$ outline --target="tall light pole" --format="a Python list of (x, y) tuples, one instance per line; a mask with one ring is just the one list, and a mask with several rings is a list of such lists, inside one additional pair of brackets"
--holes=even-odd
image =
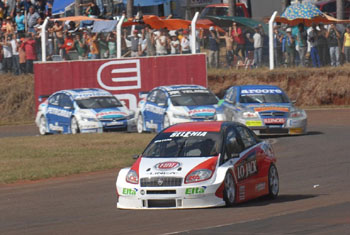
[(235, 15), (236, 11), (236, 0), (229, 0), (229, 7), (228, 16), (235, 16), (236, 14)]
[(76, 15), (74, 16), (79, 16), (80, 14), (80, 6), (81, 0), (75, 0), (75, 9), (73, 10), (75, 10), (74, 14)]
[(336, 12), (337, 14), (336, 18), (339, 19), (344, 19), (344, 0), (336, 0), (336, 8), (337, 6)]
[(134, 0), (127, 0), (127, 18), (132, 18), (133, 16), (133, 12)]

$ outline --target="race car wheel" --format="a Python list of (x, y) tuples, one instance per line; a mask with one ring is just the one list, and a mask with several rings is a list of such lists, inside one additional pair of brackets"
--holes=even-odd
[(78, 122), (76, 118), (74, 117), (72, 117), (71, 122), (71, 132), (72, 134), (76, 134), (80, 132)]
[(137, 131), (138, 133), (142, 133), (143, 131), (143, 118), (142, 114), (139, 114), (137, 121)]
[(276, 166), (273, 164), (272, 163), (269, 169), (268, 180), (269, 188), (269, 192), (268, 196), (270, 199), (274, 199), (278, 196), (279, 190), (279, 181), (278, 172)]
[(231, 173), (229, 172), (227, 172), (224, 181), (224, 195), (223, 193), (224, 200), (226, 204), (226, 206), (233, 206), (235, 203), (235, 195), (236, 197), (235, 185), (233, 177)]
[(47, 129), (47, 125), (46, 118), (43, 116), (41, 116), (39, 120), (39, 132), (42, 136), (43, 135), (47, 134), (48, 130)]
[(170, 122), (169, 118), (167, 114), (165, 114), (163, 122), (163, 129), (164, 129), (170, 126)]

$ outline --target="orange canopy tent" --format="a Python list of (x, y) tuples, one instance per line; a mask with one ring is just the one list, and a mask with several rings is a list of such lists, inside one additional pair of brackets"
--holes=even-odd
[[(187, 20), (179, 19), (163, 19), (157, 16), (153, 15), (144, 15), (141, 22), (136, 22), (132, 19), (127, 19), (129, 20), (123, 23), (123, 27), (125, 27), (138, 24), (145, 24), (150, 25), (151, 28), (156, 29), (162, 29), (167, 28), (165, 29), (171, 30), (188, 29), (191, 24), (191, 21)], [(196, 27), (203, 29), (209, 29), (210, 25), (196, 23)], [(219, 27), (217, 27), (220, 32), (224, 31)]]

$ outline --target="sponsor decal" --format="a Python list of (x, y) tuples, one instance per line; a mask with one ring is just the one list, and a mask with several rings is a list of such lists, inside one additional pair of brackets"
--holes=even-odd
[(96, 114), (97, 119), (98, 118), (119, 118), (127, 116), (127, 113), (119, 111), (103, 111)]
[(164, 171), (159, 171), (157, 172), (150, 172), (149, 175), (164, 175), (162, 176), (167, 175), (167, 176), (170, 175), (177, 175), (180, 173), (176, 172), (174, 172), (170, 171), (172, 172)]
[(265, 124), (283, 124), (285, 123), (285, 119), (283, 118), (265, 118), (264, 121)]
[(97, 80), (100, 86), (105, 89), (114, 91), (119, 90), (126, 90), (141, 89), (141, 79), (140, 64), (140, 60), (136, 59), (134, 60), (115, 60), (105, 63), (101, 65), (97, 72)]
[(245, 185), (243, 185), (239, 187), (239, 200), (244, 200), (245, 198)]
[(67, 110), (61, 109), (50, 107), (49, 107), (47, 111), (48, 114), (51, 114), (56, 115), (61, 117), (70, 118), (70, 117), (72, 113), (72, 112)]
[(263, 126), (262, 121), (259, 120), (257, 121), (254, 120), (254, 121), (249, 120), (251, 121), (246, 121), (245, 124), (247, 126), (262, 126), (262, 124)]
[(303, 133), (303, 129), (301, 128), (292, 128), (290, 129), (289, 130), (289, 134), (302, 134)]
[(244, 180), (245, 179), (257, 173), (258, 172), (257, 167), (256, 157), (255, 152), (254, 154), (248, 157), (240, 164), (236, 167), (237, 173), (237, 177), (238, 181)]
[(55, 131), (59, 131), (63, 132), (63, 127), (51, 124), (49, 124), (49, 129)]
[(85, 99), (93, 97), (110, 97), (110, 94), (106, 92), (98, 91), (83, 91), (85, 92), (80, 92), (73, 95), (74, 99), (78, 100), (83, 99)]
[(158, 125), (154, 123), (153, 124), (153, 119), (151, 122), (147, 121), (146, 122), (145, 124), (146, 128), (154, 129), (158, 129)]
[(127, 195), (132, 195), (132, 196), (136, 195), (137, 189), (136, 188), (134, 189), (127, 188), (123, 188), (122, 194)]
[(160, 140), (156, 140), (154, 143), (168, 142), (172, 141), (172, 139), (164, 139)]
[(208, 187), (205, 186), (200, 187), (188, 188), (187, 188), (185, 192), (186, 195), (192, 195), (201, 194), (205, 193), (206, 188)]
[(213, 115), (215, 113), (215, 109), (205, 108), (201, 109), (198, 109), (190, 110), (189, 113), (190, 116), (206, 116)]
[(154, 105), (148, 104), (146, 104), (144, 110), (147, 111), (157, 114), (158, 114), (162, 115), (165, 111), (165, 109)]
[(283, 92), (279, 89), (243, 89), (242, 91), (241, 89), (241, 94), (282, 94)]
[(285, 112), (289, 112), (289, 109), (286, 107), (256, 107), (258, 108), (254, 108), (254, 111), (258, 112), (267, 111), (278, 111)]
[(263, 191), (265, 189), (266, 185), (266, 183), (265, 182), (257, 184), (255, 188), (256, 192)]
[(155, 169), (163, 171), (164, 170), (169, 170), (177, 168), (181, 166), (181, 163), (173, 161), (169, 161), (167, 162), (163, 162), (159, 163), (154, 166)]
[(203, 137), (207, 135), (207, 132), (194, 132), (191, 131), (187, 132), (174, 132), (169, 136), (170, 138), (177, 137), (182, 137), (186, 138), (191, 137)]

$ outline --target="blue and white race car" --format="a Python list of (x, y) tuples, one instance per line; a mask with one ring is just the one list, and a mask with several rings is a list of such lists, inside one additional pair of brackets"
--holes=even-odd
[(92, 89), (82, 88), (84, 89), (61, 90), (49, 96), (47, 100), (40, 104), (38, 110), (36, 118), (36, 123), (39, 129), (40, 134), (43, 135), (50, 133), (71, 133), (73, 134), (80, 133), (99, 132), (117, 130), (128, 130), (134, 128), (135, 130), (135, 122), (134, 113), (130, 111), (114, 96), (110, 93), (104, 90), (96, 88)]
[(268, 85), (246, 85), (244, 86), (235, 86), (231, 87), (226, 91), (222, 105), (225, 114), (226, 120), (239, 122), (251, 128), (257, 135), (278, 134), (305, 134), (307, 130), (307, 116), (304, 110), (296, 108), (282, 89), (276, 86)]
[(211, 91), (204, 87), (196, 85), (174, 85), (172, 86), (163, 86), (157, 87), (150, 91), (145, 99), (141, 100), (138, 107), (137, 116), (137, 130), (140, 134), (145, 131), (154, 131), (159, 132), (163, 129), (173, 124), (186, 122), (223, 120), (224, 116), (218, 104), (219, 100)]

